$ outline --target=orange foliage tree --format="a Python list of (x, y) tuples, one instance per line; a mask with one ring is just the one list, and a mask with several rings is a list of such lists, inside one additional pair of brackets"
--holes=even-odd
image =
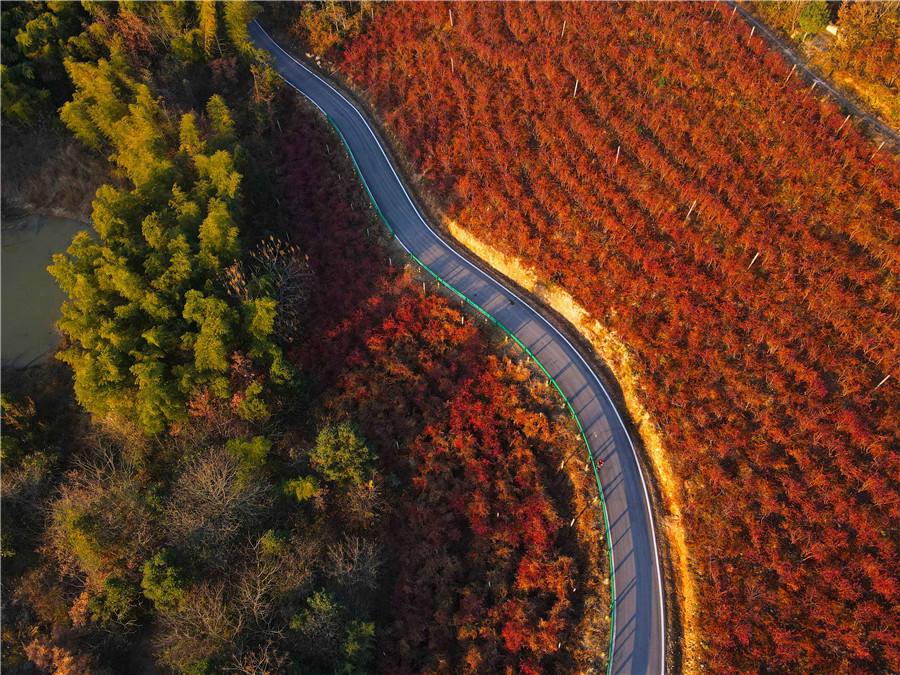
[[(641, 395), (663, 432), (677, 471), (685, 480), (686, 530), (698, 576), (709, 665), (718, 672), (775, 671), (880, 671), (900, 669), (900, 631), (897, 624), (900, 500), (897, 446), (900, 394), (891, 373), (898, 356), (898, 233), (896, 215), (900, 184), (897, 156), (870, 143), (839, 110), (798, 78), (787, 64), (722, 3), (650, 4), (456, 4), (451, 25), (446, 4), (391, 5), (342, 55), (342, 71), (379, 112), (449, 217), (559, 284), (628, 344), (641, 371)], [(523, 645), (517, 605), (510, 605), (503, 631), (508, 646)]]
[[(309, 300), (308, 332), (290, 355), (306, 375), (309, 394), (323, 401), (325, 417), (353, 419), (401, 488), (392, 491), (390, 527), (384, 538), (388, 559), (376, 655), (381, 672), (545, 672), (559, 668), (572, 671), (602, 665), (609, 596), (602, 582), (606, 574), (601, 515), (597, 507), (587, 513), (585, 530), (569, 527), (569, 519), (597, 495), (588, 473), (578, 470), (573, 477), (559, 471), (560, 459), (585, 451), (574, 424), (540, 373), (512, 360), (502, 344), (490, 344), (487, 331), (429, 282), (427, 292), (412, 272), (399, 266), (400, 254), (386, 252), (381, 230), (348, 162), (334, 164), (335, 136), (323, 134), (323, 123), (303, 113), (293, 121), (280, 154), (289, 230), (308, 256), (317, 285)], [(599, 644), (585, 646), (580, 628), (587, 622), (599, 620)], [(599, 611), (587, 612), (584, 594), (599, 597)]]

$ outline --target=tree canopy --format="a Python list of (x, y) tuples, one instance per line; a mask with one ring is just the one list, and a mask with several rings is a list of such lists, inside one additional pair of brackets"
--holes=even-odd
[(75, 86), (74, 98), (63, 106), (60, 115), (68, 127), (91, 147), (106, 152), (123, 177), (124, 186), (104, 185), (97, 193), (93, 208), (94, 236), (84, 232), (77, 236), (65, 255), (57, 255), (49, 269), (67, 295), (59, 325), (68, 340), (59, 357), (73, 367), (78, 400), (91, 412), (135, 418), (146, 432), (154, 433), (185, 417), (187, 399), (204, 387), (221, 398), (233, 394), (228, 375), (233, 353), (247, 353), (274, 384), (287, 384), (293, 375), (273, 337), (276, 300), (261, 293), (240, 300), (228, 294), (221, 280), (222, 272), (240, 256), (238, 224), (242, 218), (240, 156), (230, 111), (220, 95), (209, 98), (204, 116), (190, 111), (175, 119), (148, 85), (135, 80), (121, 51), (113, 49), (110, 56), (95, 63), (67, 60), (65, 65)]
[(2, 15), (2, 52), (0, 70), (0, 79), (2, 91), (2, 112), (4, 121), (25, 124), (33, 122), (37, 116), (50, 111), (71, 93), (71, 85), (62, 66), (63, 58), (78, 50), (79, 44), (77, 37), (82, 31), (82, 20), (85, 14), (81, 4), (72, 2), (17, 2), (4, 4)]

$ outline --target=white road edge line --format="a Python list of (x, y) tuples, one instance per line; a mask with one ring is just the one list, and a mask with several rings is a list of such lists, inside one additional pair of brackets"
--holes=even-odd
[[(460, 254), (441, 237), (425, 220), (414, 203), (388, 157), (380, 141), (366, 119), (353, 103), (327, 81), (284, 49), (278, 42), (274, 40), (258, 22), (253, 20), (266, 37), (282, 51), (286, 56), (329, 88), (354, 110), (369, 131), (383, 155), (388, 165), (417, 216), (426, 228), (466, 265), (495, 283), (512, 295), (535, 315), (541, 318), (573, 351), (591, 374), (606, 397), (619, 422), (632, 450), (642, 485), (650, 522), (650, 529), (654, 547), (654, 559), (657, 575), (659, 595), (661, 640), (661, 650), (660, 673), (665, 674), (665, 656), (666, 652), (665, 629), (664, 592), (656, 536), (653, 510), (644, 476), (636, 450), (625, 425), (614, 403), (599, 378), (581, 354), (561, 332), (550, 321), (545, 319), (529, 304), (498, 280), (491, 277)], [(327, 113), (293, 84), (288, 82), (292, 87), (315, 105), (327, 118)], [(409, 250), (398, 237), (396, 237), (408, 252)], [(610, 551), (612, 551), (612, 542), (609, 542)]]

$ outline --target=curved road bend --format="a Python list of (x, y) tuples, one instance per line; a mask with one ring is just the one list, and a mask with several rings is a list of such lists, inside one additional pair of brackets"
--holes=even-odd
[(892, 141), (894, 147), (900, 149), (900, 135), (894, 129), (878, 118), (862, 109), (813, 70), (804, 58), (799, 54), (768, 26), (735, 0), (728, 0), (729, 4), (742, 16), (745, 21), (756, 28), (775, 50), (780, 52), (787, 61), (797, 68), (808, 82), (815, 82), (817, 87), (824, 88), (844, 111), (861, 120), (874, 132)]
[(547, 321), (518, 295), (461, 256), (430, 227), (414, 205), (369, 123), (361, 112), (335, 88), (281, 48), (255, 21), (249, 28), (255, 43), (273, 56), (275, 68), (288, 83), (303, 94), (334, 122), (349, 146), (373, 198), (403, 246), (437, 274), (503, 324), (537, 356), (571, 402), (581, 422), (595, 458), (604, 460), (599, 474), (605, 496), (611, 532), (615, 584), (616, 620), (611, 673), (662, 675), (665, 671), (665, 633), (662, 577), (648, 492), (631, 440), (607, 392), (578, 350)]

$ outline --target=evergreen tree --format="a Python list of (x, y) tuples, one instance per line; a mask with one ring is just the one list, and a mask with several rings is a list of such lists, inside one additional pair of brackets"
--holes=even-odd
[[(150, 434), (162, 431), (168, 423), (184, 419), (187, 399), (203, 388), (222, 398), (231, 395), (229, 372), (232, 354), (244, 351), (278, 383), (288, 383), (292, 374), (272, 336), (277, 303), (269, 296), (240, 299), (228, 295), (219, 280), (223, 270), (240, 257), (239, 230), (241, 196), (234, 123), (223, 98), (214, 95), (208, 103), (206, 124), (202, 124), (195, 113), (187, 113), (175, 122), (147, 85), (134, 81), (121, 54), (114, 48), (109, 58), (93, 63), (65, 62), (77, 89), (72, 101), (62, 108), (62, 119), (82, 140), (108, 154), (130, 184), (126, 187), (103, 186), (97, 193), (93, 212), (94, 238), (83, 232), (75, 238), (66, 255), (56, 256), (50, 270), (68, 296), (58, 326), (69, 339), (59, 357), (74, 368), (77, 398), (89, 411), (132, 419)], [(266, 412), (258, 391), (253, 391), (252, 415), (257, 419)]]
[(187, 584), (183, 574), (176, 564), (173, 552), (167, 549), (162, 549), (144, 564), (141, 585), (145, 597), (152, 601), (157, 609), (163, 611), (177, 608), (183, 600)]
[(200, 0), (199, 5), (199, 28), (204, 51), (208, 57), (212, 57), (218, 48), (218, 14), (217, 3), (213, 0)]
[(815, 0), (804, 4), (803, 8), (799, 16), (799, 25), (802, 30), (807, 33), (815, 33), (825, 28), (829, 22), (829, 13), (827, 3), (823, 0)]
[(254, 50), (253, 44), (248, 31), (248, 25), (254, 18), (257, 12), (256, 6), (246, 0), (238, 0), (231, 2), (223, 3), (224, 21), (227, 35), (231, 43), (240, 54), (252, 54)]
[(310, 455), (312, 466), (327, 480), (335, 483), (357, 485), (371, 479), (374, 469), (374, 456), (365, 443), (364, 438), (348, 423), (344, 422), (339, 424), (326, 426), (318, 435), (315, 446)]
[(83, 30), (86, 14), (79, 3), (45, 2), (21, 3), (4, 3), (0, 25), (2, 29), (0, 79), (3, 118), (8, 121), (28, 124), (41, 114), (49, 112), (73, 91), (63, 66), (63, 58), (79, 49), (80, 43), (75, 39)]

